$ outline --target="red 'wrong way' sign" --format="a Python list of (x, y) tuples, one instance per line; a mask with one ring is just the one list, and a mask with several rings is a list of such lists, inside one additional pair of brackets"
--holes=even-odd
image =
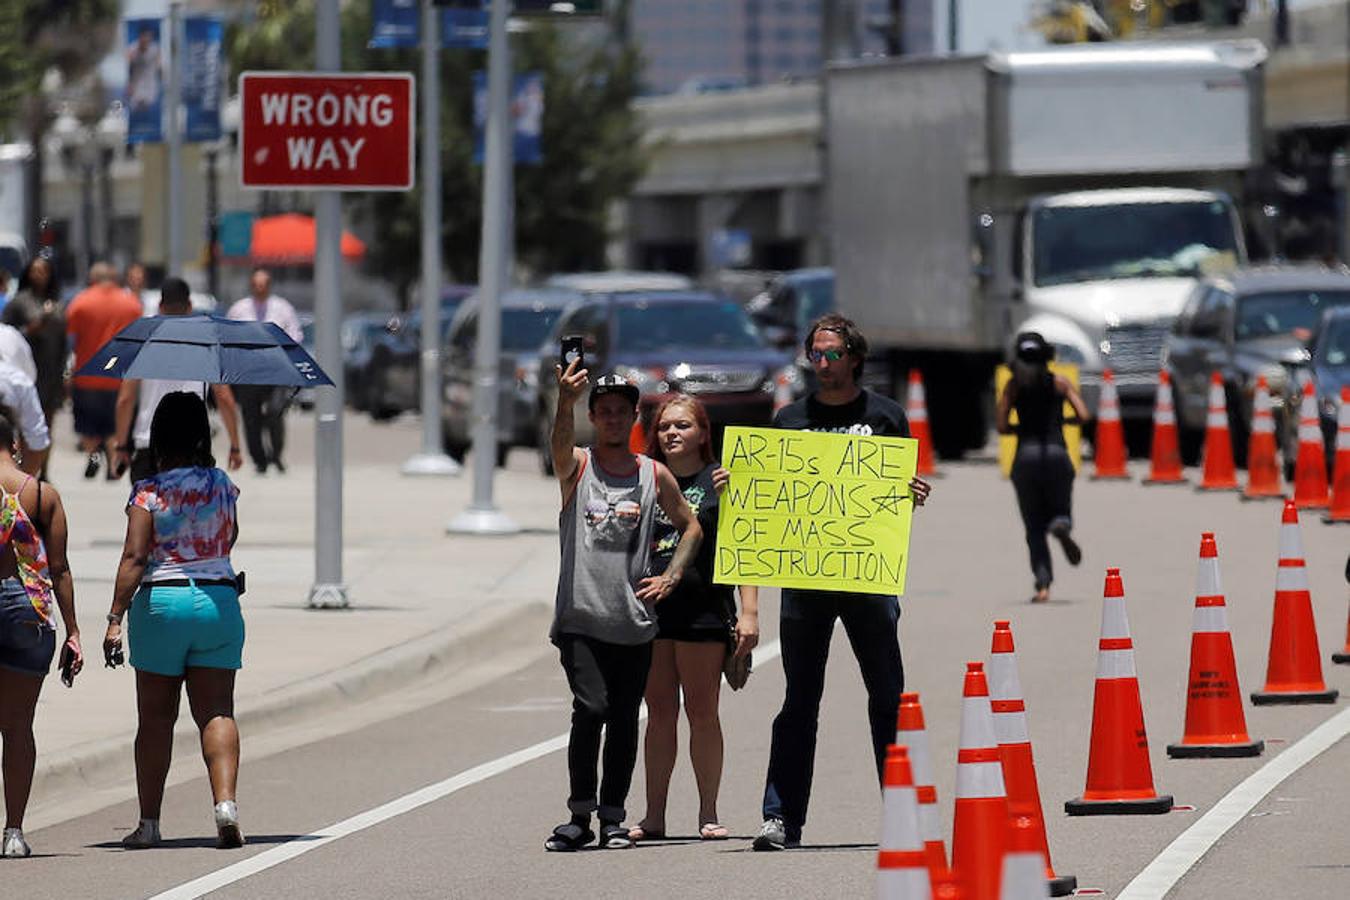
[(407, 190), (413, 185), (414, 147), (414, 85), (410, 73), (340, 73), (246, 72), (240, 75), (241, 119), (241, 184), (248, 188), (339, 190)]

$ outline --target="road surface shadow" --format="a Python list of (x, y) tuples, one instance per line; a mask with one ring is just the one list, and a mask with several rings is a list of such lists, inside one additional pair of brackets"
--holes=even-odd
[[(216, 849), (216, 839), (213, 835), (164, 839), (152, 849), (184, 849), (201, 848)], [(279, 834), (273, 835), (265, 834), (261, 835), (246, 833), (246, 847), (254, 845), (282, 844), (294, 841), (311, 841), (321, 839), (318, 835)], [(103, 849), (124, 850), (121, 840), (85, 845), (91, 849)]]

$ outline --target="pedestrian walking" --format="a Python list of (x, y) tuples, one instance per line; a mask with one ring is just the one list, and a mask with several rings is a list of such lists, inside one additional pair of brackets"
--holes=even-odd
[(49, 260), (38, 256), (30, 262), (21, 275), (15, 295), (0, 313), (0, 321), (19, 330), (29, 343), (36, 370), (33, 380), (38, 392), (41, 407), (48, 427), (52, 425), (55, 414), (65, 399), (64, 373), (67, 354), (67, 342), (64, 316), (61, 309), (59, 287)]
[[(1069, 425), (1087, 420), (1088, 412), (1079, 392), (1067, 379), (1048, 370), (1055, 352), (1041, 334), (1031, 331), (1017, 335), (1012, 376), (999, 397), (996, 428), (1000, 434), (1017, 434), (1017, 446), (1011, 476), (1024, 526), (1034, 580), (1033, 604), (1048, 602), (1053, 571), (1047, 535), (1057, 538), (1070, 565), (1078, 566), (1083, 554), (1072, 536), (1071, 499), (1075, 472), (1063, 436), (1063, 404), (1067, 401), (1074, 412)], [(1019, 420), (1014, 427), (1010, 420), (1014, 409)]]
[(17, 463), (23, 471), (36, 475), (42, 472), (49, 453), (51, 442), (50, 433), (41, 407), (39, 394), (32, 380), (20, 370), (4, 362), (0, 362), (0, 409), (4, 409), (17, 433), (16, 456)]
[[(257, 472), (263, 475), (271, 465), (283, 474), (287, 470), (282, 455), (285, 439), (285, 415), (294, 392), (290, 388), (256, 385), (237, 385), (235, 390), (243, 420), (248, 451)], [(296, 342), (303, 341), (303, 330), (293, 306), (286, 300), (272, 293), (270, 272), (263, 268), (256, 268), (250, 276), (250, 295), (235, 302), (229, 309), (228, 317), (232, 319), (275, 323)]]
[[(645, 695), (648, 711), (644, 750), (646, 773), (646, 815), (629, 833), (635, 841), (665, 836), (668, 789), (677, 755), (681, 697), (690, 731), (689, 750), (699, 796), (698, 833), (702, 840), (725, 840), (729, 833), (718, 817), (717, 802), (723, 768), (723, 739), (718, 707), (723, 665), (728, 651), (741, 658), (758, 644), (758, 589), (752, 585), (739, 587), (741, 607), (738, 617), (732, 587), (712, 583), (719, 499), (712, 474), (718, 468), (712, 448), (710, 423), (703, 403), (689, 395), (675, 394), (663, 401), (653, 417), (646, 454), (670, 469), (703, 533), (699, 553), (671, 594), (656, 606), (657, 628)], [(658, 509), (650, 569), (654, 574), (665, 570), (681, 535)]]
[[(74, 370), (78, 370), (121, 329), (142, 317), (141, 305), (118, 284), (116, 268), (105, 262), (97, 262), (90, 269), (90, 285), (72, 300), (65, 317), (66, 332), (74, 341)], [(106, 464), (106, 477), (111, 481), (117, 477), (112, 461), (111, 439), (115, 431), (115, 409), (119, 380), (103, 376), (77, 375), (72, 377), (72, 405), (75, 429), (82, 451), (87, 454), (84, 478), (96, 477), (100, 464)]]
[(236, 507), (238, 489), (212, 458), (206, 406), (196, 393), (177, 392), (166, 395), (156, 407), (151, 426), (150, 445), (156, 464), (156, 475), (134, 484), (127, 507), (127, 531), (103, 644), (107, 664), (117, 666), (122, 660), (123, 618), (129, 611), (130, 665), (136, 670), (138, 722), (134, 757), (141, 822), (121, 843), (128, 849), (148, 848), (161, 842), (160, 812), (183, 685), (197, 726), (212, 793), (218, 848), (238, 847), (244, 843), (235, 802), (240, 740), (234, 717), (235, 674), (241, 667), (245, 631), (239, 603), (239, 582), (229, 556), (238, 534)]
[[(769, 762), (762, 807), (763, 823), (752, 845), (756, 851), (772, 851), (799, 846), (811, 791), (819, 710), (830, 643), (836, 619), (843, 624), (860, 669), (868, 697), (868, 709), (878, 781), (882, 779), (887, 747), (894, 739), (897, 702), (905, 684), (898, 636), (899, 602), (895, 596), (813, 590), (783, 589), (780, 619), (780, 638), (786, 686), (783, 706), (773, 722)], [(852, 321), (838, 314), (827, 314), (814, 322), (804, 339), (804, 349), (816, 375), (818, 387), (802, 399), (781, 409), (774, 417), (775, 428), (846, 434), (909, 437), (908, 422), (901, 404), (859, 387), (868, 342)], [(916, 507), (925, 503), (931, 488), (923, 479), (913, 478), (907, 488)]]
[(5, 804), (5, 827), (0, 843), (0, 857), (25, 857), (32, 853), (21, 830), (35, 772), (36, 748), (33, 726), (38, 698), (57, 648), (53, 603), (60, 614), (65, 631), (62, 675), (68, 686), (84, 665), (74, 599), (73, 584), (67, 560), (67, 522), (60, 494), (50, 485), (45, 485), (17, 465), (15, 458), (17, 431), (8, 411), (0, 410), (0, 740), (3, 744), (3, 777)]
[[(203, 382), (157, 379), (124, 379), (119, 389), (116, 407), (116, 426), (114, 447), (115, 469), (119, 474), (129, 468), (132, 483), (152, 477), (155, 473), (155, 461), (149, 445), (151, 424), (159, 402), (171, 392), (190, 392), (205, 400), (208, 385)], [(216, 384), (209, 386), (229, 441), (228, 467), (232, 472), (243, 466), (234, 395), (230, 385)], [(163, 281), (157, 314), (164, 316), (185, 316), (192, 312), (189, 287), (183, 279), (171, 276)]]
[(152, 316), (158, 314), (152, 297), (148, 296), (146, 291), (147, 281), (146, 271), (144, 265), (138, 262), (133, 262), (126, 267), (124, 279), (126, 292), (142, 307), (142, 316)]
[[(590, 827), (592, 813), (599, 812), (599, 847), (611, 850), (633, 846), (624, 822), (625, 804), (637, 755), (639, 710), (652, 660), (652, 643), (657, 631), (654, 608), (671, 594), (693, 562), (701, 540), (701, 528), (668, 468), (629, 449), (629, 436), (637, 419), (638, 389), (615, 374), (602, 376), (589, 391), (588, 413), (595, 430), (594, 446), (584, 450), (574, 446), (574, 406), (587, 387), (587, 371), (573, 358), (565, 371), (558, 367), (559, 392), (550, 448), (562, 495), (560, 526), (561, 566), (550, 638), (557, 648), (574, 699), (568, 750), (570, 821), (556, 827), (544, 844), (548, 851), (574, 851), (597, 839)], [(655, 518), (658, 505), (680, 536), (662, 573), (647, 575)], [(603, 777), (597, 777), (603, 731)]]

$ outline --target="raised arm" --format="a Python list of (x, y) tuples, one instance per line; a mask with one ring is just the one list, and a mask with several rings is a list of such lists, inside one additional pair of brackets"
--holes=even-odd
[(565, 371), (559, 366), (555, 366), (559, 383), (558, 398), (550, 440), (550, 448), (555, 474), (559, 482), (564, 500), (569, 496), (575, 484), (583, 451), (575, 447), (574, 407), (587, 385), (588, 369), (577, 370), (578, 360), (572, 360)]

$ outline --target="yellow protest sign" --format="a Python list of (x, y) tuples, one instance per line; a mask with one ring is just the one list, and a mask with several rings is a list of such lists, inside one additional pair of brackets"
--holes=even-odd
[[(1063, 428), (1064, 440), (1075, 470), (1080, 469), (1082, 452), (1081, 441), (1081, 426), (1065, 424)], [(1010, 476), (1017, 443), (1016, 435), (999, 435), (999, 464), (1002, 475), (1006, 478)], [(1079, 367), (1068, 363), (1050, 362), (1049, 367), (1053, 373), (1063, 376), (1076, 387), (1079, 385)], [(995, 373), (995, 397), (1001, 396), (1006, 385), (1011, 378), (1011, 369), (1005, 365), (999, 365)], [(1063, 407), (1065, 419), (1072, 415), (1072, 410), (1066, 400)], [(1016, 426), (1017, 416), (1015, 409), (1011, 417), (1011, 422)]]
[(903, 594), (913, 507), (908, 485), (917, 468), (917, 440), (909, 439), (728, 426), (724, 433), (722, 463), (732, 477), (720, 498), (714, 581), (724, 584), (745, 584), (866, 593)]

